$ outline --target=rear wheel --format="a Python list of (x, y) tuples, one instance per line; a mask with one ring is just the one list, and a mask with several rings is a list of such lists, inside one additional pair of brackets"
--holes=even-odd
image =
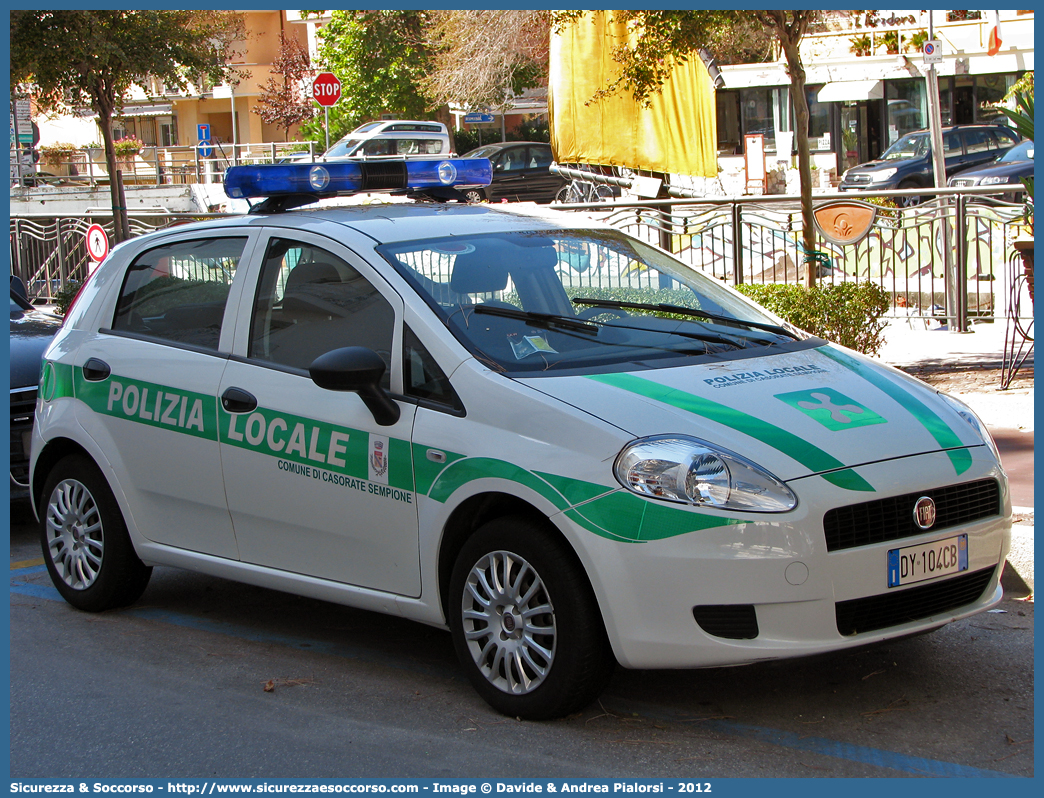
[(485, 201), (486, 197), (482, 191), (477, 189), (469, 189), (464, 192), (464, 196), (469, 203), (477, 203)]
[(153, 568), (144, 565), (134, 551), (121, 513), (109, 486), (93, 462), (81, 455), (70, 455), (59, 461), (49, 475), (43, 493), (45, 502), (41, 524), (41, 541), (45, 563), (54, 585), (66, 601), (81, 610), (96, 612), (131, 604), (140, 597), (148, 583)]
[(449, 618), (455, 650), (474, 687), (487, 702), (502, 714), (535, 720), (560, 717), (584, 707), (602, 692), (615, 666), (599, 612), (586, 577), (563, 542), (540, 525), (523, 518), (504, 518), (487, 523), (466, 543), (457, 560), (450, 583)]

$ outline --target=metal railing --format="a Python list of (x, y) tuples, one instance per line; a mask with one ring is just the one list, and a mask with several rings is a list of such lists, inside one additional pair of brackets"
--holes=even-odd
[[(816, 231), (816, 252), (822, 254), (815, 265), (818, 282), (869, 281), (879, 284), (891, 297), (892, 315), (937, 320), (965, 331), (970, 318), (1005, 318), (1012, 275), (1009, 268), (1014, 240), (1026, 229), (1021, 184), (1002, 187), (932, 189), (933, 199), (911, 207), (879, 207), (869, 234), (854, 245), (833, 244)], [(689, 198), (684, 190), (676, 190), (677, 199), (559, 205), (559, 209), (581, 211), (667, 250), (700, 271), (734, 285), (745, 283), (803, 283), (806, 264), (799, 196), (774, 195)], [(820, 193), (813, 196), (816, 205), (845, 200), (892, 199), (925, 194), (923, 189), (879, 193)]]
[[(1022, 203), (1011, 198), (1021, 196), (1022, 186), (1006, 186), (1002, 197), (997, 189), (936, 189), (934, 199), (910, 208), (880, 208), (869, 235), (855, 245), (836, 245), (817, 235), (817, 248), (823, 255), (816, 267), (819, 282), (872, 281), (885, 288), (891, 299), (891, 315), (944, 322), (964, 331), (972, 318), (1006, 319), (1016, 278), (1013, 241), (1024, 228)], [(728, 283), (802, 283), (805, 257), (798, 197), (771, 196), (603, 202), (584, 205), (556, 205), (560, 210), (584, 212), (668, 250), (698, 270)], [(90, 223), (99, 223), (112, 235), (112, 217), (102, 212), (79, 215), (27, 214), (11, 216), (11, 272), (22, 278), (34, 296), (46, 299), (67, 282), (83, 279), (89, 266), (83, 235)], [(230, 215), (226, 214), (130, 213), (132, 236), (184, 222)], [(816, 203), (848, 199), (867, 199), (867, 194), (816, 194)], [(1019, 306), (1030, 314), (1033, 304), (1027, 300)], [(887, 198), (911, 193), (895, 191), (880, 195)]]
[[(147, 146), (134, 156), (118, 159), (117, 168), (123, 173), (124, 184), (155, 185), (198, 183), (220, 183), (228, 166), (243, 164), (273, 163), (296, 154), (312, 160), (316, 157), (314, 142), (271, 142), (237, 145), (214, 143), (205, 148), (194, 146), (159, 147)], [(36, 174), (27, 175), (23, 180), (25, 187), (32, 188), (42, 185), (67, 186), (95, 186), (108, 183), (109, 177), (103, 148), (72, 150), (69, 158), (42, 161), (36, 165)], [(14, 163), (15, 153), (12, 149), (11, 158)]]

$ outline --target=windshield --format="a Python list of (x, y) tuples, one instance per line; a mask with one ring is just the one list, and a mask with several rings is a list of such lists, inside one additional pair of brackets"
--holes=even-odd
[(461, 158), (488, 158), (500, 151), (501, 147), (490, 146), (485, 147), (481, 147), (464, 154)]
[(1034, 160), (1034, 145), (1032, 140), (1026, 140), (1013, 147), (999, 159), (999, 162), (1012, 162)]
[(499, 371), (525, 374), (618, 366), (641, 368), (647, 361), (663, 361), (656, 365), (677, 365), (677, 359), (709, 355), (728, 358), (739, 352), (792, 342), (807, 335), (778, 327), (779, 321), (741, 296), (657, 250), (614, 230), (536, 230), (404, 242), (378, 246), (378, 250), (416, 289), (458, 339), (480, 359)]
[(897, 141), (880, 156), (880, 160), (888, 161), (909, 159), (922, 157), (930, 151), (930, 141), (927, 133), (918, 133), (905, 136)]
[(325, 154), (326, 157), (342, 157), (350, 155), (358, 146), (364, 140), (359, 138), (353, 138), (349, 136), (340, 140), (332, 146)]

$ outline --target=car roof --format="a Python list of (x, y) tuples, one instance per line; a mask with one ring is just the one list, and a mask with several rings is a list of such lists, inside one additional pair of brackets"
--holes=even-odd
[(492, 142), (483, 144), (479, 147), (473, 148), (473, 150), (490, 148), (503, 149), (516, 146), (537, 145), (546, 147), (550, 147), (550, 144), (546, 142), (528, 141), (509, 141), (507, 142)]
[(323, 227), (338, 225), (349, 228), (380, 243), (393, 243), (420, 239), (520, 231), (587, 228), (608, 229), (608, 226), (590, 219), (535, 206), (503, 209), (495, 205), (422, 202), (407, 201), (349, 205), (315, 205), (282, 212), (229, 217), (166, 229), (155, 234), (192, 231), (211, 232), (227, 227), (262, 226), (309, 230), (321, 234)]

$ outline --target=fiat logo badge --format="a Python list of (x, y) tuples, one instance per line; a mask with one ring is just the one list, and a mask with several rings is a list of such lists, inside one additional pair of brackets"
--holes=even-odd
[(925, 496), (918, 499), (915, 503), (913, 513), (915, 522), (918, 527), (923, 530), (927, 530), (933, 527), (936, 521), (937, 515), (937, 510), (934, 500), (929, 497)]

